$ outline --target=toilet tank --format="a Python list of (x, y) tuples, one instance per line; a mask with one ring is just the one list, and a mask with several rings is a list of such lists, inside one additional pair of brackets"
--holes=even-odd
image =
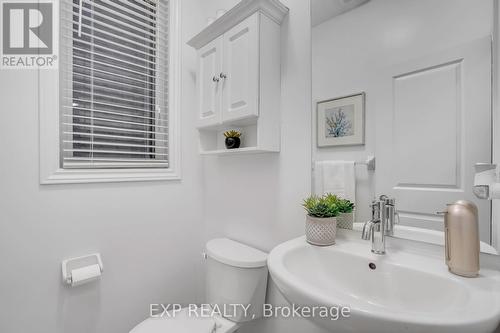
[[(267, 266), (267, 254), (254, 248), (226, 238), (219, 238), (208, 241), (206, 245), (207, 262), (206, 287), (206, 302), (219, 309), (225, 318), (235, 322), (244, 322), (261, 317), (266, 294), (268, 273)], [(242, 306), (250, 307), (245, 311)]]

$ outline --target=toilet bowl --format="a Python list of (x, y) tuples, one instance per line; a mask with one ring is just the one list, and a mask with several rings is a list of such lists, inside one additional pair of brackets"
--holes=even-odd
[[(267, 267), (267, 254), (259, 250), (226, 238), (219, 238), (208, 241), (206, 245), (206, 302), (218, 311), (209, 311), (210, 315), (196, 315), (192, 308), (184, 308), (173, 316), (152, 317), (145, 320), (132, 329), (129, 333), (233, 333), (244, 323), (261, 317), (266, 293), (268, 272)], [(219, 309), (232, 309), (232, 311), (223, 312)]]

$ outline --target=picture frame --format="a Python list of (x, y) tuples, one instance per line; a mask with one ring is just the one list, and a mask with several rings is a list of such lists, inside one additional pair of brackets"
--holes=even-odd
[(317, 102), (317, 115), (316, 119), (317, 131), (317, 146), (321, 147), (347, 146), (354, 145), (365, 145), (365, 92), (355, 94)]

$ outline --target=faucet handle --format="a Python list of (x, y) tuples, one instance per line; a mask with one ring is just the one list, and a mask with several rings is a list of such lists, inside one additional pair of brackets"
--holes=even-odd
[(380, 200), (382, 201), (387, 205), (395, 206), (395, 198), (392, 198), (384, 194), (380, 196), (379, 199)]
[(372, 212), (372, 221), (375, 221), (380, 220), (381, 216), (381, 208), (382, 202), (378, 200), (373, 200), (370, 206), (371, 206)]

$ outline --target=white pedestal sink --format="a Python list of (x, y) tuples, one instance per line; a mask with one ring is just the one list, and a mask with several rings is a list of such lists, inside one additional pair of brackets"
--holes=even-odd
[[(268, 258), (269, 271), (275, 283), (290, 303), (305, 306), (349, 306), (351, 310), (350, 318), (343, 318), (335, 321), (317, 316), (309, 318), (321, 326), (334, 332), (379, 332), (383, 333), (398, 332), (430, 332), (477, 333), (494, 331), (500, 321), (500, 271), (485, 267), (481, 267), (480, 276), (476, 278), (463, 278), (449, 273), (444, 262), (443, 249), (438, 246), (390, 238), (388, 239), (386, 255), (375, 255), (370, 252), (370, 242), (361, 240), (359, 233), (351, 231), (340, 231), (336, 246), (320, 247), (310, 245), (302, 237), (285, 242), (272, 250)], [(368, 264), (375, 264), (375, 269), (370, 268)]]

